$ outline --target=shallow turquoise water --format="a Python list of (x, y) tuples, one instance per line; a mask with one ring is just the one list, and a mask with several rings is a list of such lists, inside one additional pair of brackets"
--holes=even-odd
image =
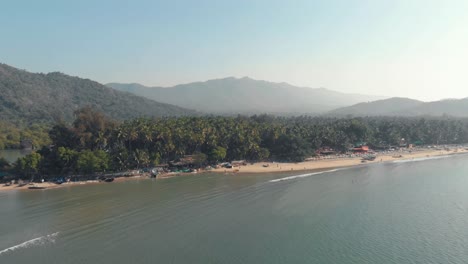
[[(467, 263), (468, 257), (468, 155), (426, 161), (378, 164), (293, 178), (295, 174), (237, 175), (208, 174), (160, 180), (145, 180), (63, 188), (54, 190), (0, 193), (0, 263), (111, 263), (115, 264), (126, 263)], [(281, 182), (273, 179), (289, 177)]]

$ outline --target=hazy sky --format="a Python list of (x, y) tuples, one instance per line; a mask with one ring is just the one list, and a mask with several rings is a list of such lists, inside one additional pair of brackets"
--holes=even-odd
[(468, 97), (468, 0), (310, 0), (296, 1), (254, 0), (168, 1), (146, 0), (55, 0), (13, 0), (0, 0), (0, 61), (33, 72), (59, 71), (103, 82), (139, 82), (147, 85), (162, 86), (232, 76), (287, 82), (295, 85), (327, 88), (339, 91), (415, 98), (425, 100)]

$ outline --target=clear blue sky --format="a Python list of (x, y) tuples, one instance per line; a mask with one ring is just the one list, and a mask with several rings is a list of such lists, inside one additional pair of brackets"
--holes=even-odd
[(462, 0), (306, 0), (300, 1), (252, 0), (248, 1), (200, 0), (186, 1), (128, 0), (73, 0), (9, 1), (3, 0), (0, 6), (0, 61), (33, 72), (59, 71), (72, 75), (93, 79), (103, 83), (112, 82), (137, 82), (148, 85), (163, 86), (230, 76), (254, 78), (280, 82), (285, 81), (299, 86), (324, 87), (338, 91), (409, 97), (427, 100), (468, 97), (468, 1)]

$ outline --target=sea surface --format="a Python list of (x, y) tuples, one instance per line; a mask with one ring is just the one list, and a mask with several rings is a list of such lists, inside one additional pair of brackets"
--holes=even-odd
[(79, 186), (48, 190), (0, 192), (0, 263), (70, 264), (87, 263), (117, 264), (138, 263), (347, 263), (445, 263), (468, 263), (468, 155), (407, 162), (384, 163), (323, 172), (253, 175), (202, 174), (165, 179), (131, 181)]

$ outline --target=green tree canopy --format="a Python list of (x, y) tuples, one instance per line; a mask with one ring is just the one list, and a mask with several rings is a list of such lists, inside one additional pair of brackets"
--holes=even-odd
[(208, 158), (211, 162), (217, 162), (225, 159), (227, 152), (226, 148), (220, 147), (219, 146), (214, 148), (210, 151)]
[(109, 167), (109, 158), (108, 154), (104, 151), (100, 150), (93, 151), (89, 150), (84, 150), (78, 154), (77, 166), (77, 170), (85, 174), (92, 174), (98, 172), (102, 172), (106, 171)]

